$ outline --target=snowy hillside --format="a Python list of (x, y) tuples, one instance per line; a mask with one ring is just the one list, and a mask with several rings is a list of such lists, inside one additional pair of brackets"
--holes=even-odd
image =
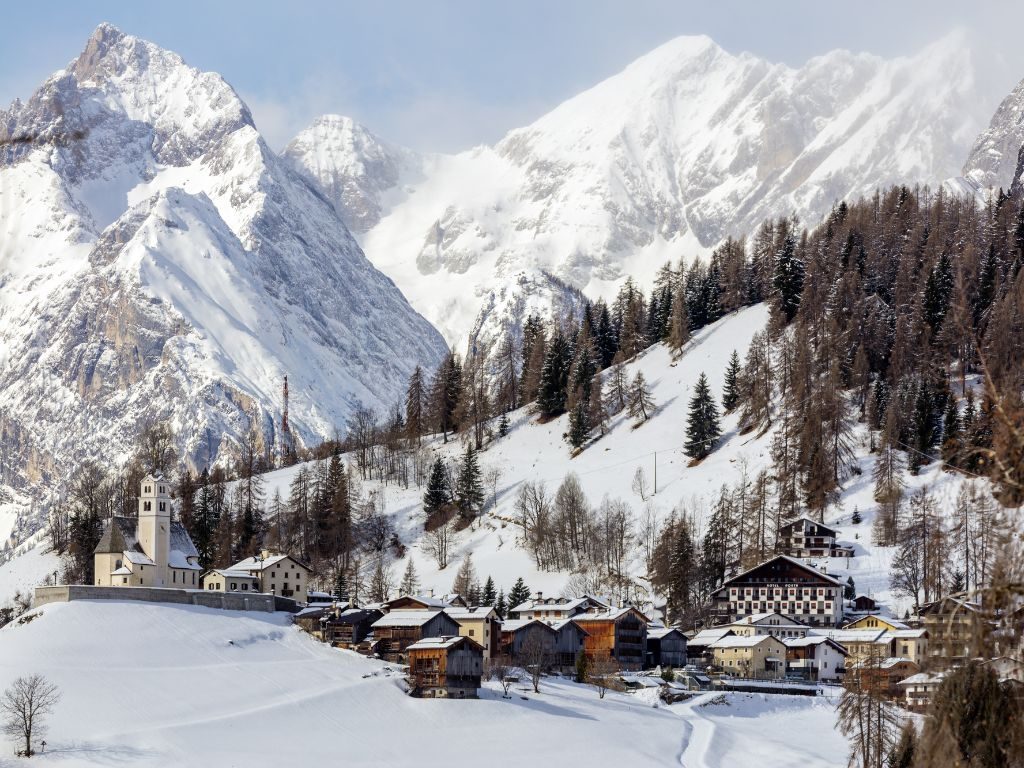
[[(215, 457), (252, 428), (271, 450), (278, 446), (283, 377), (290, 377), (290, 426), (300, 442), (315, 442), (341, 428), (358, 403), (385, 409), (400, 399), (407, 377), (418, 363), (433, 368), (446, 350), (441, 336), (411, 308), (394, 284), (370, 264), (332, 206), (265, 145), (241, 99), (220, 76), (191, 68), (178, 55), (101, 24), (78, 59), (46, 81), (30, 99), (1, 113), (0, 179), (0, 484), (35, 489), (40, 499), (61, 482), (60, 474), (88, 459), (105, 463), (123, 460), (140, 425), (166, 419), (177, 432), (181, 454), (197, 463)], [(8, 526), (0, 511), (0, 541)]]
[[(380, 663), (322, 645), (287, 624), (290, 617), (142, 603), (77, 602), (44, 606), (29, 622), (0, 629), (0, 690), (18, 675), (39, 672), (59, 686), (63, 697), (51, 721), (47, 751), (32, 762), (66, 766), (123, 765), (271, 767), (291, 758), (300, 744), (304, 762), (316, 764), (377, 765), (458, 767), (478, 764), (482, 753), (497, 764), (539, 764), (571, 746), (574, 756), (593, 765), (679, 766), (681, 755), (690, 768), (723, 765), (756, 742), (773, 749), (773, 766), (842, 766), (845, 744), (833, 730), (834, 712), (829, 700), (774, 696), (732, 695), (728, 704), (703, 707), (710, 695), (686, 704), (656, 708), (646, 699), (611, 693), (601, 701), (593, 688), (562, 681), (544, 681), (540, 694), (516, 692), (512, 699), (501, 699), (500, 689), (486, 688), (478, 701), (409, 699), (400, 689), (399, 678)], [(795, 733), (811, 725), (821, 734), (809, 752), (797, 751)]]
[[(512, 131), (496, 145), (424, 160), (414, 173), (396, 180), (388, 163), (366, 196), (350, 195), (353, 214), (380, 207), (382, 220), (361, 238), (369, 259), (395, 280), (413, 304), (453, 342), (465, 340), (501, 292), (520, 276), (547, 272), (595, 297), (609, 294), (626, 273), (645, 281), (666, 260), (705, 251), (726, 237), (750, 234), (766, 217), (797, 213), (804, 222), (816, 222), (839, 197), (866, 194), (891, 183), (939, 182), (957, 173), (982, 123), (971, 63), (963, 38), (954, 33), (913, 57), (890, 60), (837, 50), (794, 69), (745, 54), (729, 54), (706, 37), (682, 37), (661, 46), (616, 75), (569, 100), (529, 126)], [(337, 203), (337, 189), (358, 189), (376, 161), (380, 140), (354, 141), (348, 122), (331, 132), (325, 123), (303, 133), (287, 151), (292, 160), (308, 168)]]
[[(515, 543), (520, 530), (514, 523), (516, 494), (523, 481), (543, 481), (552, 494), (569, 472), (577, 474), (592, 506), (606, 496), (625, 500), (633, 510), (635, 536), (649, 514), (663, 522), (673, 509), (685, 508), (696, 515), (698, 526), (710, 515), (712, 502), (723, 485), (736, 483), (744, 466), (751, 480), (770, 463), (771, 431), (761, 436), (737, 434), (737, 416), (722, 418), (723, 437), (717, 450), (695, 467), (682, 451), (688, 405), (700, 372), (706, 372), (716, 398), (721, 394), (727, 360), (735, 348), (742, 359), (752, 337), (767, 322), (768, 308), (760, 305), (737, 312), (698, 332), (677, 362), (664, 345), (655, 345), (627, 366), (628, 379), (641, 370), (651, 387), (657, 412), (638, 429), (624, 411), (612, 419), (611, 433), (589, 444), (582, 453), (573, 458), (563, 435), (568, 430), (567, 415), (540, 425), (527, 408), (513, 413), (511, 433), (490, 445), (479, 457), (485, 477), (491, 469), (498, 471), (497, 487), (487, 484), (488, 512), (474, 528), (462, 534), (449, 566), (441, 572), (423, 547), (422, 488), (363, 482), (362, 492), (379, 494), (404, 543), (417, 545), (409, 549), (424, 589), (433, 589), (439, 594), (450, 592), (461, 556), (470, 552), (481, 580), (492, 575), (497, 586), (507, 590), (520, 575), (531, 589), (560, 595), (571, 574), (538, 571), (528, 553)], [(854, 546), (857, 556), (819, 563), (845, 578), (853, 575), (859, 592), (876, 597), (901, 615), (909, 605), (889, 592), (889, 566), (894, 550), (872, 545), (871, 534), (876, 505), (872, 497), (871, 470), (874, 456), (870, 454), (866, 430), (858, 430), (855, 449), (862, 474), (847, 482), (839, 504), (825, 519), (839, 530), (841, 540)], [(943, 511), (951, 511), (963, 476), (946, 473), (934, 462), (915, 477), (907, 477), (907, 495), (925, 484), (935, 493)], [(301, 464), (265, 475), (267, 499), (278, 492), (284, 500)], [(430, 448), (454, 459), (464, 448), (458, 440), (445, 445), (435, 438)], [(632, 545), (631, 573), (643, 584), (644, 567), (639, 544)], [(643, 471), (647, 486), (644, 499), (633, 489), (636, 470)], [(855, 507), (864, 519), (858, 526), (850, 522)], [(405, 560), (395, 563), (396, 577), (403, 572)]]

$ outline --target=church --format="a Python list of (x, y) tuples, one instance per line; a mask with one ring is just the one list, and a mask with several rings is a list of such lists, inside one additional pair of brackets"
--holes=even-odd
[(138, 518), (115, 516), (105, 521), (104, 532), (94, 552), (95, 584), (101, 586), (157, 587), (199, 589), (200, 573), (197, 550), (188, 533), (181, 523), (172, 519), (172, 503), (169, 483), (160, 476), (147, 475), (140, 483)]

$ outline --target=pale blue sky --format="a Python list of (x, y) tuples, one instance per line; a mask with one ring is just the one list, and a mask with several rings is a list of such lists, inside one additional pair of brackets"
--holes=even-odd
[(982, 76), (978, 85), (996, 100), (1024, 76), (1024, 50), (1017, 40), (1024, 25), (1024, 3), (1007, 0), (968, 3), (962, 0), (827, 2), (664, 2), (660, 0), (521, 0), (503, 3), (426, 1), (386, 2), (223, 2), (179, 0), (172, 2), (62, 2), (6, 4), (0, 17), (0, 105), (29, 95), (44, 78), (76, 56), (95, 25), (104, 20), (182, 54), (192, 65), (220, 72), (250, 104), (258, 125), (276, 149), (317, 114), (334, 112), (351, 115), (385, 138), (420, 149), (449, 151), (496, 140), (508, 129), (526, 124), (566, 98), (612, 74), (642, 54), (677, 35), (706, 33), (731, 52), (745, 51), (798, 66), (811, 56), (839, 47), (891, 56), (913, 53), (957, 26), (968, 29)]

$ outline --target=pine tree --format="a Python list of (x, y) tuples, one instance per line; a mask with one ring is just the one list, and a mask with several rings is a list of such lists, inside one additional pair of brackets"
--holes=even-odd
[(587, 405), (586, 419), (588, 430), (597, 430), (600, 437), (606, 434), (608, 426), (608, 414), (605, 402), (601, 374), (596, 374), (592, 381), (590, 391), (590, 398)]
[(618, 413), (626, 407), (628, 400), (628, 386), (624, 366), (620, 363), (616, 363), (610, 368), (609, 381), (609, 397), (612, 413)]
[(472, 445), (467, 446), (461, 462), (455, 492), (455, 502), (463, 518), (472, 519), (480, 509), (484, 500), (484, 493), (481, 472), (478, 462), (476, 451)]
[(678, 522), (670, 563), (670, 579), (668, 599), (673, 620), (678, 621), (693, 607), (693, 599), (697, 591), (694, 577), (697, 571), (696, 551), (692, 537), (689, 523), (685, 520)]
[(481, 597), (481, 604), (487, 606), (495, 606), (497, 597), (495, 590), (495, 585), (491, 576), (488, 576), (483, 589)]
[(629, 415), (633, 418), (639, 419), (639, 423), (645, 422), (654, 408), (654, 402), (651, 395), (651, 391), (647, 384), (642, 372), (638, 370), (629, 388)]
[(737, 351), (735, 350), (731, 354), (725, 375), (722, 400), (724, 412), (729, 413), (733, 411), (737, 406), (739, 402), (739, 383), (740, 363)]
[(689, 408), (687, 427), (687, 438), (684, 450), (687, 455), (695, 459), (703, 459), (712, 451), (721, 432), (718, 420), (718, 414), (714, 399), (711, 393), (706, 375), (702, 372), (698, 380)]
[(505, 594), (503, 588), (499, 590), (497, 599), (494, 604), (494, 608), (500, 619), (504, 620), (504, 618), (507, 612), (507, 604)]
[(856, 589), (854, 580), (852, 576), (849, 576), (846, 584), (844, 587), (844, 599), (853, 600), (856, 596)]
[(589, 432), (585, 410), (583, 401), (577, 403), (570, 414), (569, 423), (569, 429), (566, 435), (566, 438), (574, 450), (578, 450), (586, 440)]
[(509, 433), (510, 423), (507, 413), (503, 413), (499, 419), (498, 428), (498, 434), (499, 438), (503, 438)]
[(407, 438), (416, 440), (418, 445), (424, 433), (424, 421), (426, 396), (422, 369), (418, 364), (410, 378), (406, 393), (405, 424)]
[(448, 475), (442, 460), (439, 456), (434, 460), (423, 499), (424, 513), (428, 519), (440, 510), (451, 501), (451, 490), (449, 484)]
[(530, 590), (525, 584), (522, 577), (519, 577), (508, 594), (507, 599), (507, 610), (509, 611), (530, 599)]
[(537, 405), (542, 416), (547, 417), (555, 416), (564, 412), (566, 408), (568, 378), (571, 359), (569, 345), (561, 331), (556, 331), (547, 351), (540, 377), (540, 381), (537, 396)]
[(787, 232), (782, 245), (776, 254), (773, 286), (775, 297), (775, 307), (781, 314), (786, 324), (794, 318), (799, 307), (804, 279), (804, 264), (798, 257), (796, 240), (791, 232)]
[(414, 564), (412, 556), (410, 555), (400, 586), (400, 594), (405, 595), (416, 595), (419, 589), (419, 579)]

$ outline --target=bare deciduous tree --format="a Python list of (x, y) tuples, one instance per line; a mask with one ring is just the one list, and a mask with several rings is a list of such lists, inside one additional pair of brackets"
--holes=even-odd
[(539, 635), (540, 629), (530, 634), (521, 645), (516, 658), (517, 663), (530, 674), (534, 692), (539, 694), (539, 682), (542, 674), (551, 661), (552, 646), (544, 642)]
[(0, 712), (3, 716), (2, 732), (19, 739), (24, 739), (24, 756), (31, 756), (34, 752), (32, 745), (34, 738), (41, 738), (45, 732), (45, 719), (60, 700), (60, 694), (57, 687), (38, 674), (16, 679), (0, 699)]

